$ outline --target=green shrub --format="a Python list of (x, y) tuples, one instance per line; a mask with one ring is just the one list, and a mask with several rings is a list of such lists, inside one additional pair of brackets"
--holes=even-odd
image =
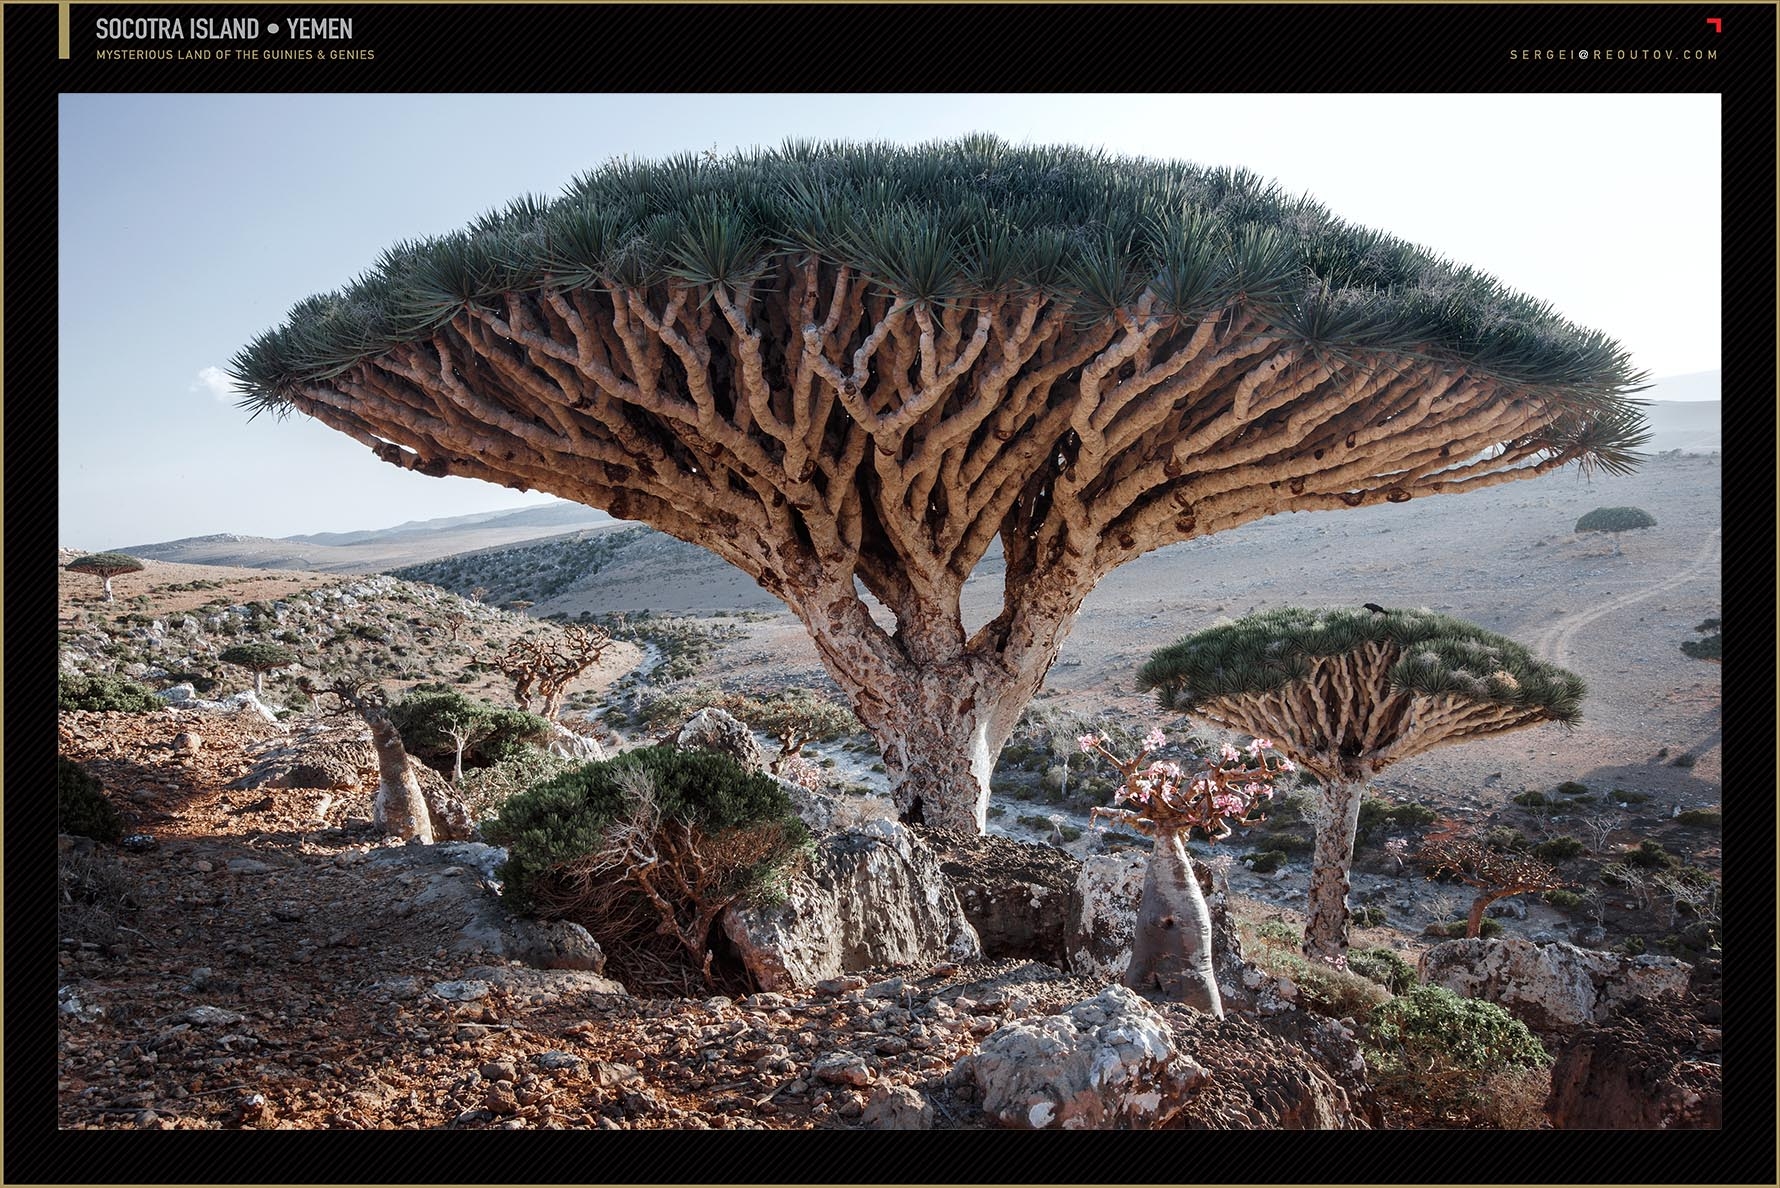
[(1584, 846), (1578, 839), (1565, 835), (1541, 843), (1533, 848), (1532, 853), (1542, 861), (1554, 865), (1574, 857), (1583, 852)]
[(1690, 826), (1700, 826), (1716, 828), (1721, 827), (1721, 809), (1691, 809), (1682, 812), (1673, 819), (1679, 824)]
[[(1438, 935), (1443, 934), (1448, 937), (1457, 939), (1466, 937), (1468, 924), (1463, 921), (1455, 921), (1445, 924), (1430, 924), (1425, 932), (1430, 935)], [(1488, 938), (1503, 934), (1503, 926), (1494, 918), (1486, 917), (1481, 920), (1479, 927), (1479, 938)]]
[(1681, 863), (1659, 843), (1647, 839), (1640, 842), (1637, 848), (1626, 853), (1624, 859), (1626, 863), (1648, 869), (1672, 869)]
[(1588, 785), (1575, 781), (1565, 781), (1556, 786), (1554, 791), (1560, 795), (1567, 796), (1578, 796), (1589, 792)]
[(1394, 803), (1375, 797), (1362, 800), (1356, 831), (1356, 844), (1365, 844), (1380, 829), (1406, 829), (1429, 823), (1437, 819), (1438, 815), (1432, 808), (1415, 802)]
[(1615, 789), (1613, 793), (1614, 799), (1624, 804), (1634, 806), (1646, 803), (1651, 799), (1650, 794), (1619, 789)]
[(1513, 1080), (1532, 1073), (1537, 1084), (1525, 1095), (1537, 1101), (1549, 1084), (1539, 1080), (1552, 1059), (1528, 1028), (1496, 1003), (1461, 997), (1443, 986), (1419, 985), (1374, 1009), (1363, 1030), (1362, 1043), (1370, 1076), (1383, 1094), (1408, 1100), (1436, 1114), (1478, 1115), (1501, 1126), (1505, 1113), (1522, 1112), (1503, 1109), (1503, 1086)]
[(1351, 914), (1352, 924), (1356, 927), (1373, 927), (1383, 925), (1387, 920), (1387, 912), (1382, 906), (1366, 906), (1352, 909)]
[(743, 886), (763, 889), (790, 854), (808, 840), (808, 832), (782, 787), (765, 775), (748, 772), (729, 757), (707, 751), (651, 747), (572, 769), (507, 800), (485, 831), (491, 842), (508, 847), (509, 855), (498, 871), (505, 885), (504, 896), (519, 911), (533, 906), (540, 888), (563, 864), (600, 850), (606, 830), (630, 812), (622, 777), (627, 772), (645, 773), (652, 778), (655, 808), (663, 825), (689, 826), (707, 838), (754, 825), (776, 825), (783, 842), (761, 860), (741, 868), (704, 872), (712, 878), (711, 894), (722, 894)]
[(1629, 956), (1636, 956), (1644, 954), (1646, 950), (1646, 944), (1643, 938), (1638, 936), (1629, 936), (1620, 946), (1622, 952)]
[(1551, 803), (1542, 791), (1534, 790), (1527, 790), (1512, 798), (1514, 803), (1528, 807), (1545, 807)]
[(1240, 860), (1249, 866), (1255, 874), (1269, 874), (1277, 871), (1287, 858), (1287, 854), (1278, 848), (1262, 851), (1254, 851), (1242, 855)]
[(1256, 926), (1255, 931), (1256, 940), (1263, 946), (1272, 948), (1295, 949), (1302, 940), (1299, 930), (1283, 920), (1267, 920)]
[(1545, 893), (1543, 897), (1545, 902), (1554, 907), (1566, 911), (1574, 911), (1582, 905), (1583, 899), (1577, 893), (1561, 889), (1557, 889)]
[(486, 767), (467, 768), (457, 791), (475, 821), (482, 822), (498, 814), (501, 807), (509, 798), (578, 766), (577, 761), (531, 746), (523, 747)]
[(1390, 997), (1387, 990), (1375, 981), (1351, 971), (1306, 958), (1294, 948), (1272, 946), (1255, 954), (1256, 965), (1276, 976), (1286, 976), (1299, 988), (1301, 1006), (1313, 1012), (1333, 1018), (1364, 1017)]
[(551, 732), (550, 723), (540, 716), (522, 710), (497, 707), (440, 684), (418, 686), (401, 701), (389, 707), (389, 716), (411, 754), (443, 773), (451, 770), (455, 759), (456, 741), (447, 731), (453, 727), (467, 732), (464, 768), (489, 766), (520, 754), (528, 745), (546, 739)]
[(1671, 766), (1683, 768), (1691, 768), (1697, 763), (1697, 757), (1691, 753), (1683, 752), (1671, 760)]
[(1521, 831), (1504, 826), (1497, 826), (1489, 829), (1484, 835), (1484, 842), (1491, 849), (1498, 852), (1512, 852), (1526, 849), (1527, 839)]
[(1417, 969), (1391, 949), (1381, 947), (1349, 951), (1348, 969), (1381, 985), (1395, 995), (1403, 994), (1419, 983)]
[(60, 832), (91, 837), (101, 841), (116, 842), (122, 836), (123, 822), (117, 810), (105, 796), (100, 783), (74, 761), (58, 756), (58, 821)]
[(147, 712), (163, 708), (163, 704), (148, 687), (123, 677), (104, 675), (92, 676), (61, 674), (58, 681), (58, 708), (62, 711), (86, 710), (99, 711)]

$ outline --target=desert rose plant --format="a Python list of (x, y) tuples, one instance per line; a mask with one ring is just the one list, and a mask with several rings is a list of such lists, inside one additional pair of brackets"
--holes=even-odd
[(1139, 686), (1155, 690), (1164, 708), (1188, 712), (1218, 727), (1268, 736), (1321, 783), (1313, 815), (1317, 832), (1303, 944), (1307, 956), (1339, 964), (1346, 952), (1349, 915), (1346, 900), (1364, 784), (1369, 775), (1435, 747), (1552, 722), (1569, 725), (1578, 721), (1585, 688), (1580, 676), (1539, 660), (1517, 643), (1467, 623), (1426, 610), (1310, 609), (1283, 607), (1212, 627), (1157, 651), (1139, 673)]
[(1080, 736), (1081, 752), (1100, 755), (1121, 773), (1124, 781), (1114, 795), (1114, 808), (1096, 807), (1090, 817), (1116, 820), (1155, 839), (1141, 892), (1131, 960), (1123, 983), (1140, 991), (1151, 990), (1222, 1018), (1221, 996), (1212, 970), (1211, 919), (1184, 843), (1195, 828), (1211, 843), (1230, 836), (1234, 826), (1258, 823), (1252, 813), (1271, 796), (1275, 776), (1295, 769), (1290, 759), (1275, 757), (1269, 767), (1270, 740), (1256, 738), (1243, 751), (1228, 745), (1191, 778), (1177, 762), (1146, 760), (1167, 742), (1161, 730), (1152, 730), (1143, 741), (1143, 749), (1131, 759), (1119, 759), (1097, 734)]
[[(455, 234), (397, 244), (346, 289), (308, 299), (232, 361), (250, 407), (313, 417), (404, 470), (548, 491), (710, 548), (781, 599), (807, 626), (823, 663), (880, 746), (898, 805), (908, 819), (981, 833), (996, 761), (1097, 581), (1147, 552), (1280, 513), (1402, 504), (1536, 476), (1573, 462), (1623, 472), (1646, 436), (1628, 352), (1480, 273), (1334, 215), (1246, 172), (973, 137), (933, 144), (795, 143), (723, 156), (617, 161), (580, 177), (559, 200), (522, 199)], [(985, 624), (965, 625), (962, 588), (992, 545), (1006, 554), (1001, 604)]]

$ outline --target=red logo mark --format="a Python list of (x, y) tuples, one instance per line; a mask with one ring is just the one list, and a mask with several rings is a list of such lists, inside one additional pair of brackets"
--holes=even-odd
[(1706, 22), (1714, 25), (1715, 33), (1722, 34), (1722, 18), (1706, 18)]

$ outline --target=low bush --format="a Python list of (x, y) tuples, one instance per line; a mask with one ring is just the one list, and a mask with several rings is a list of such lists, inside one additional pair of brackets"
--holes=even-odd
[(58, 681), (58, 709), (63, 712), (80, 710), (97, 711), (148, 712), (163, 708), (163, 704), (148, 687), (123, 677), (104, 675), (83, 675), (61, 674)]
[(1391, 996), (1378, 982), (1352, 971), (1307, 958), (1294, 948), (1268, 947), (1257, 953), (1254, 958), (1256, 965), (1274, 976), (1289, 978), (1299, 989), (1301, 1006), (1310, 1011), (1333, 1018), (1363, 1018)]
[(449, 731), (461, 730), (467, 738), (462, 760), (466, 769), (493, 765), (519, 754), (528, 746), (548, 738), (551, 724), (539, 715), (482, 702), (444, 685), (420, 685), (387, 711), (410, 753), (442, 773), (450, 773), (456, 758), (456, 741)]
[[(1520, 1110), (1513, 1102), (1539, 1099), (1540, 1072), (1549, 1068), (1552, 1059), (1528, 1028), (1496, 1003), (1461, 997), (1443, 986), (1419, 985), (1374, 1009), (1363, 1030), (1362, 1042), (1369, 1070), (1381, 1092), (1408, 1101), (1456, 1124), (1475, 1118), (1494, 1125), (1508, 1124), (1505, 1115), (1536, 1112)], [(1529, 1086), (1526, 1093), (1504, 1094), (1504, 1076)]]
[(1391, 949), (1380, 947), (1349, 951), (1348, 969), (1381, 985), (1394, 995), (1404, 994), (1419, 983), (1417, 969)]
[(1575, 781), (1565, 781), (1556, 786), (1554, 790), (1557, 794), (1564, 796), (1579, 796), (1587, 793), (1589, 789), (1586, 784)]
[(1545, 807), (1551, 803), (1544, 793), (1540, 791), (1529, 789), (1512, 798), (1514, 803), (1527, 807)]
[(1561, 889), (1545, 892), (1543, 898), (1546, 903), (1555, 908), (1566, 911), (1574, 911), (1583, 904), (1583, 899), (1577, 893)]
[(1623, 804), (1633, 806), (1640, 805), (1648, 802), (1651, 798), (1649, 794), (1621, 789), (1614, 789), (1612, 798)]
[(498, 815), (501, 807), (509, 798), (553, 778), (578, 765), (577, 761), (528, 745), (486, 767), (466, 769), (457, 792), (475, 820), (481, 822)]
[(1566, 835), (1547, 840), (1533, 847), (1532, 854), (1546, 863), (1554, 865), (1575, 857), (1584, 851), (1584, 844), (1577, 839)]
[(1673, 819), (1679, 824), (1689, 826), (1698, 826), (1716, 828), (1721, 827), (1721, 809), (1691, 809), (1682, 812)]
[(1351, 914), (1352, 924), (1356, 927), (1375, 927), (1387, 923), (1387, 911), (1381, 906), (1365, 906), (1352, 909)]
[(1484, 842), (1492, 850), (1503, 853), (1524, 850), (1527, 846), (1528, 840), (1522, 832), (1505, 826), (1499, 826), (1488, 829), (1484, 835)]
[(1410, 829), (1433, 822), (1439, 816), (1432, 808), (1415, 802), (1394, 803), (1377, 797), (1362, 800), (1356, 830), (1356, 844), (1366, 844), (1376, 833), (1394, 829)]
[(726, 983), (713, 966), (712, 925), (723, 909), (739, 900), (770, 904), (810, 843), (809, 834), (780, 784), (717, 753), (652, 746), (572, 769), (507, 800), (485, 831), (491, 841), (508, 847), (509, 855), (497, 872), (507, 885), (504, 894), (516, 908), (581, 922), (607, 952), (609, 968), (634, 991), (649, 985), (689, 992), (697, 980), (710, 990)]
[(1255, 938), (1260, 945), (1271, 948), (1294, 949), (1300, 944), (1302, 938), (1299, 930), (1283, 920), (1267, 920), (1256, 926), (1254, 930)]
[(1255, 874), (1269, 874), (1275, 872), (1286, 861), (1288, 856), (1282, 849), (1268, 849), (1270, 850), (1249, 852), (1241, 856), (1240, 861), (1248, 865)]
[(1636, 849), (1627, 851), (1624, 857), (1626, 863), (1647, 869), (1671, 869), (1680, 865), (1680, 860), (1670, 853), (1659, 843), (1647, 839), (1640, 842)]
[(78, 764), (64, 757), (58, 756), (58, 821), (60, 832), (89, 837), (102, 841), (115, 842), (122, 836), (123, 822), (118, 812), (105, 795), (101, 784)]

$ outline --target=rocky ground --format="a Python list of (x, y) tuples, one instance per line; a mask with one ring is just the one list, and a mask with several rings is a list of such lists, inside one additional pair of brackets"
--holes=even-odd
[[(152, 714), (70, 712), (62, 717), (60, 748), (103, 781), (126, 816), (132, 835), (120, 848), (64, 836), (58, 1099), (65, 1128), (779, 1128), (985, 1125), (981, 1100), (955, 1066), (1011, 1020), (1038, 1020), (1099, 993), (1106, 984), (1019, 957), (852, 973), (786, 992), (701, 1000), (638, 997), (590, 969), (537, 969), (518, 960), (530, 926), (503, 912), (488, 883), (496, 851), (475, 843), (429, 847), (382, 845), (367, 830), (369, 770), (333, 790), (234, 786), (292, 739), (288, 728), (253, 715), (171, 709)], [(1234, 1020), (1188, 1045), (1199, 1067), (1243, 1074), (1259, 1096), (1231, 1098), (1229, 1079), (1180, 1125), (1350, 1125), (1351, 1108), (1330, 1072), (1249, 1024)]]

